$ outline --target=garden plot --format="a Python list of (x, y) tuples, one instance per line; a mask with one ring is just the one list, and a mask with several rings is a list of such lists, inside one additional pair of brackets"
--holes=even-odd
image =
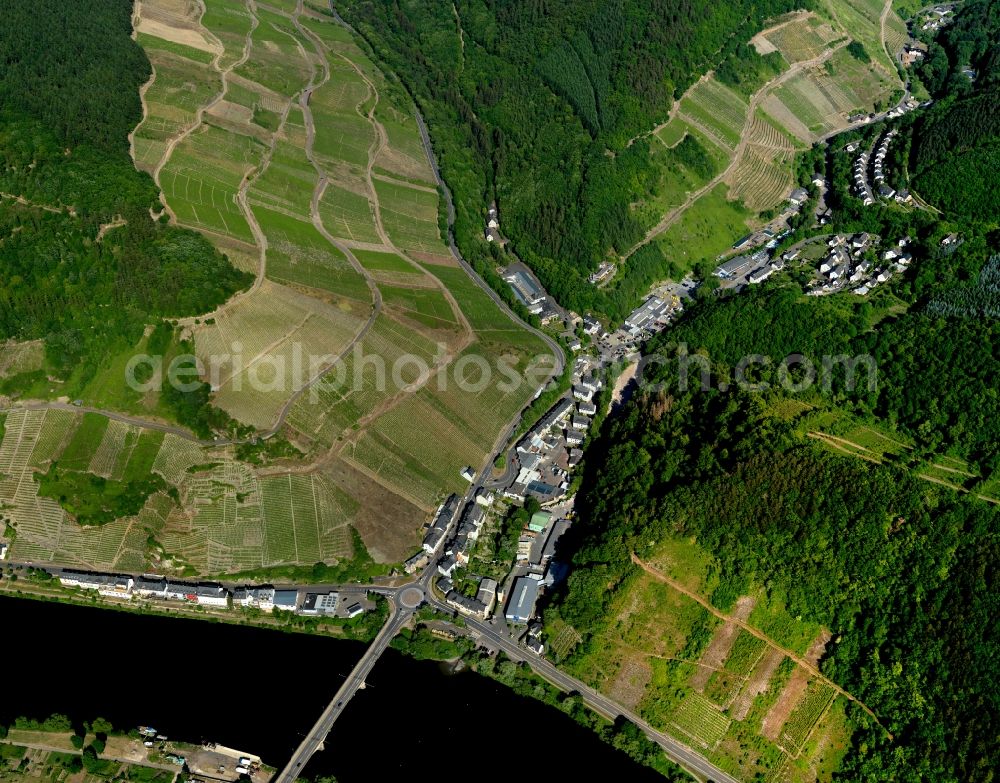
[(681, 101), (678, 116), (688, 123), (694, 125), (715, 143), (731, 152), (736, 149), (746, 119), (747, 104), (740, 96), (713, 78), (709, 78), (699, 82), (687, 92)]
[(705, 697), (697, 693), (689, 693), (672, 716), (671, 727), (681, 738), (705, 749), (712, 749), (722, 740), (729, 728), (731, 721)]
[(240, 0), (206, 0), (204, 12), (200, 23), (223, 47), (223, 54), (219, 57), (218, 66), (222, 69), (229, 68), (243, 56), (247, 35), (250, 31), (253, 21), (245, 3)]
[(219, 54), (222, 49), (218, 42), (205, 35), (198, 22), (199, 10), (197, 5), (183, 0), (144, 0), (139, 7), (139, 18), (135, 28), (136, 32), (164, 40), (214, 55)]
[(88, 472), (110, 479), (121, 480), (124, 474), (125, 465), (138, 439), (139, 431), (137, 427), (117, 420), (109, 420), (103, 437), (88, 467)]
[(269, 563), (291, 562), (306, 564), (335, 561), (351, 554), (350, 539), (348, 528), (347, 506), (339, 496), (339, 491), (332, 489), (322, 477), (311, 475), (288, 475), (261, 479), (261, 487), (265, 528), (265, 555)]
[[(723, 665), (730, 656), (730, 652), (739, 637), (744, 633), (736, 623), (726, 622), (717, 630), (708, 646), (704, 651), (694, 675), (689, 679), (689, 685), (699, 692), (703, 692), (713, 675), (722, 669)], [(752, 611), (756, 601), (747, 595), (738, 599), (733, 615), (738, 620), (746, 621)]]
[(194, 61), (151, 45), (146, 51), (156, 75), (145, 93), (146, 113), (133, 135), (137, 166), (152, 173), (162, 159), (168, 140), (178, 135), (195, 122), (197, 110), (206, 104), (221, 91), (222, 86), (220, 76), (208, 64)]
[[(761, 730), (761, 735), (775, 743), (780, 742), (785, 724), (802, 703), (810, 686), (811, 676), (801, 667), (796, 667), (791, 677), (785, 685), (778, 698), (764, 717)], [(816, 665), (820, 659), (831, 637), (829, 631), (823, 631), (812, 643), (805, 657), (811, 664)]]
[[(471, 326), (477, 332), (500, 330), (510, 330), (515, 324), (497, 305), (469, 276), (463, 268), (438, 265), (427, 270), (440, 280), (455, 298)], [(542, 352), (543, 347), (538, 341), (538, 352)]]
[[(893, 88), (899, 86), (894, 60), (886, 55), (882, 43), (880, 18), (884, 5), (882, 0), (827, 0), (826, 4), (829, 11), (839, 26), (850, 33), (851, 37), (861, 43), (877, 67), (885, 76), (889, 76), (894, 82)], [(888, 20), (892, 17), (898, 19), (898, 15), (891, 9), (887, 21), (887, 29), (892, 22)]]
[(732, 718), (737, 721), (742, 721), (747, 717), (756, 698), (767, 691), (772, 678), (777, 671), (784, 657), (783, 653), (773, 648), (768, 648), (751, 673), (741, 691), (731, 705), (729, 712)]
[(207, 461), (206, 453), (198, 445), (187, 439), (168, 432), (165, 436), (151, 469), (162, 476), (168, 483), (179, 485), (184, 478), (189, 468)]
[(405, 355), (415, 357), (429, 367), (434, 363), (435, 347), (433, 343), (382, 314), (376, 320), (355, 351), (349, 352), (335, 368), (329, 371), (315, 387), (299, 398), (289, 414), (288, 423), (310, 438), (331, 446), (344, 431), (359, 424), (382, 403), (399, 392), (405, 385), (419, 380), (415, 367), (402, 359)]
[(758, 112), (751, 121), (743, 155), (738, 165), (728, 177), (730, 198), (741, 200), (752, 211), (759, 212), (772, 208), (784, 201), (793, 186), (792, 165), (797, 148), (787, 136)]
[(375, 179), (374, 184), (378, 198), (383, 223), (387, 232), (395, 245), (401, 249), (423, 251), (440, 251), (443, 247), (438, 225), (438, 195), (434, 193), (381, 179)]
[(355, 256), (361, 265), (368, 271), (376, 275), (381, 275), (388, 279), (395, 280), (419, 278), (430, 279), (427, 273), (399, 254), (359, 248), (353, 251)]
[(746, 682), (748, 677), (768, 649), (767, 643), (742, 629), (736, 639), (722, 668), (712, 674), (705, 688), (705, 695), (723, 708), (728, 708), (733, 702)]
[(410, 287), (387, 285), (379, 285), (385, 305), (401, 310), (404, 316), (432, 329), (449, 329), (457, 326), (455, 315), (449, 302), (437, 287)]
[[(412, 553), (418, 539), (418, 531), (432, 509), (421, 508), (402, 496), (386, 491), (384, 487), (367, 474), (353, 467), (343, 459), (336, 458), (325, 463), (322, 468), (322, 476), (331, 492), (330, 497), (341, 505), (371, 556), (378, 562), (400, 562)], [(350, 529), (338, 528), (343, 533), (350, 533)]]
[(835, 699), (837, 693), (830, 686), (818, 680), (811, 680), (801, 701), (784, 725), (777, 743), (785, 752), (794, 757), (798, 756), (812, 731)]
[(355, 335), (363, 322), (359, 316), (274, 283), (265, 283), (261, 288), (220, 313), (213, 324), (201, 326), (195, 334), (196, 352), (208, 369), (209, 381), (216, 390), (215, 403), (240, 421), (264, 428), (270, 426), (284, 403), (319, 371), (330, 364)]
[(305, 221), (310, 220), (310, 203), (317, 180), (316, 171), (308, 161), (302, 149), (287, 141), (278, 141), (267, 167), (261, 175), (255, 179), (248, 193), (248, 202), (255, 207), (265, 207), (270, 210), (296, 216)]
[(217, 573), (263, 566), (263, 528), (260, 518), (260, 487), (253, 470), (246, 465), (226, 458), (207, 470), (189, 477), (183, 488), (183, 501), (188, 513), (171, 515), (161, 534), (161, 542), (168, 553), (180, 555), (201, 573)]
[(361, 113), (361, 107), (371, 96), (370, 89), (350, 63), (333, 54), (328, 59), (330, 71), (330, 80), (315, 91), (310, 105), (316, 126), (315, 151), (323, 163), (349, 163), (363, 168), (367, 166), (369, 151), (375, 143), (375, 131), (368, 119)]
[(365, 188), (360, 182), (352, 184), (330, 180), (326, 186), (318, 208), (325, 228), (333, 235), (353, 243), (382, 243), (375, 222), (374, 210)]
[(367, 312), (372, 300), (372, 295), (363, 277), (357, 272), (344, 255), (325, 238), (311, 223), (258, 207), (255, 214), (267, 239), (267, 275), (270, 279), (299, 288), (314, 289), (307, 292), (314, 298), (334, 303), (338, 309), (347, 312), (354, 310)]

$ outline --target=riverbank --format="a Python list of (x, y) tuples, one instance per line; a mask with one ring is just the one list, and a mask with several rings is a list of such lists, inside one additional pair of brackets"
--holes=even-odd
[(41, 779), (62, 780), (63, 769), (69, 776), (81, 774), (100, 779), (124, 779), (141, 783), (175, 783), (182, 774), (189, 783), (234, 783), (245, 776), (255, 783), (269, 783), (275, 772), (274, 768), (264, 765), (256, 755), (208, 743), (199, 745), (186, 742), (158, 739), (154, 729), (147, 737), (134, 728), (127, 733), (117, 732), (102, 717), (73, 728), (68, 718), (55, 714), (42, 721), (22, 717), (15, 719), (13, 726), (0, 726), (0, 762), (7, 761), (7, 768), (0, 777), (16, 780)]
[[(8, 724), (23, 713), (40, 719), (54, 712), (66, 714), (75, 724), (101, 714), (117, 725), (153, 724), (167, 736), (211, 739), (225, 745), (252, 750), (266, 762), (279, 765), (286, 760), (363, 653), (363, 646), (352, 641), (329, 644), (330, 635), (265, 632), (270, 629), (225, 622), (195, 622), (207, 617), (164, 616), (128, 611), (93, 611), (113, 607), (0, 596), (0, 618), (9, 642), (5, 650), (6, 685), (0, 708), (0, 723)], [(504, 684), (468, 671), (446, 674), (435, 660), (418, 661), (391, 648), (377, 663), (366, 684), (328, 736), (324, 749), (311, 759), (305, 774), (311, 779), (333, 775), (340, 781), (426, 777), (428, 757), (444, 752), (452, 764), (469, 767), (482, 764), (482, 731), (501, 740), (524, 725), (546, 725), (546, 742), (530, 755), (532, 768), (542, 775), (586, 774), (598, 768), (633, 781), (663, 780), (610, 746), (594, 741), (594, 735), (562, 712), (520, 696)], [(509, 781), (510, 770), (502, 764), (476, 774), (481, 781)], [(419, 721), (406, 720), (414, 704), (419, 704)]]
[(385, 601), (381, 596), (374, 595), (376, 609), (359, 618), (342, 618), (298, 615), (288, 612), (266, 613), (258, 609), (237, 607), (215, 607), (178, 602), (134, 601), (107, 597), (94, 592), (65, 587), (41, 569), (22, 569), (16, 574), (0, 572), (0, 594), (26, 599), (62, 603), (88, 607), (99, 607), (121, 612), (150, 616), (177, 617), (296, 633), (311, 634), (364, 642), (372, 641), (387, 616)]

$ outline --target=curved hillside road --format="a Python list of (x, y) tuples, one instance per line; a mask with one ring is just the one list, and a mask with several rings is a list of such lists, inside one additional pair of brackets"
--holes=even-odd
[(516, 452), (515, 448), (510, 448), (506, 454), (504, 472), (501, 476), (494, 478), (483, 480), (483, 487), (490, 489), (503, 488), (509, 486), (516, 476), (518, 464), (516, 460)]
[(442, 177), (425, 122), (419, 109), (414, 102), (414, 112), (423, 145), (435, 176), (436, 181), (444, 196), (446, 203), (448, 222), (448, 234), (447, 241), (451, 253), (473, 280), (494, 302), (500, 309), (519, 325), (544, 341), (551, 350), (556, 366), (553, 374), (554, 378), (561, 374), (565, 366), (565, 354), (562, 348), (552, 337), (522, 320), (507, 304), (492, 287), (484, 281), (470, 264), (465, 260), (454, 241), (455, 210), (450, 189)]
[(886, 20), (892, 9), (892, 0), (886, 0), (880, 16), (879, 22), (880, 30), (880, 40), (883, 50), (890, 61), (894, 61), (893, 55), (889, 52), (887, 43), (886, 32)]
[[(554, 376), (560, 375), (565, 367), (565, 353), (559, 344), (547, 334), (535, 328), (520, 318), (506, 303), (492, 287), (487, 284), (464, 258), (454, 241), (455, 210), (450, 189), (442, 176), (424, 119), (415, 101), (413, 101), (414, 114), (425, 152), (434, 174), (435, 180), (445, 199), (448, 225), (448, 233), (447, 242), (452, 255), (472, 279), (494, 302), (513, 321), (544, 341), (551, 351), (556, 365)], [(334, 19), (353, 34), (364, 39), (338, 13), (332, 0), (330, 0), (330, 11)]]
[(75, 413), (90, 413), (103, 416), (109, 419), (132, 425), (140, 428), (172, 434), (202, 446), (221, 446), (241, 442), (230, 440), (207, 440), (199, 439), (188, 430), (181, 427), (163, 422), (113, 412), (88, 406), (79, 406), (68, 403), (52, 402), (27, 402), (0, 409), (0, 413), (10, 413), (20, 411), (31, 411), (60, 410)]
[[(491, 286), (485, 282), (470, 264), (463, 257), (454, 240), (455, 210), (451, 192), (441, 173), (425, 122), (417, 104), (410, 96), (416, 121), (426, 156), (431, 166), (437, 184), (445, 200), (448, 228), (447, 243), (451, 254), (474, 282), (512, 321), (542, 340), (549, 349), (554, 363), (551, 380), (561, 375), (565, 367), (566, 357), (562, 348), (552, 337), (524, 321), (514, 312)], [(499, 436), (493, 446), (490, 457), (484, 461), (479, 473), (480, 477), (490, 470), (493, 460), (516, 430), (517, 423), (523, 414), (523, 409), (515, 418), (506, 435)], [(351, 25), (339, 15), (332, 0), (330, 0), (330, 9), (332, 17), (342, 26), (356, 36), (360, 37)], [(507, 457), (507, 472), (512, 470), (511, 455)]]

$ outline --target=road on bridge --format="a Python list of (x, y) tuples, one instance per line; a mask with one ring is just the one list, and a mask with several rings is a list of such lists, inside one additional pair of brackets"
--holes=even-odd
[(309, 733), (302, 741), (287, 764), (270, 783), (294, 783), (311, 757), (320, 750), (335, 722), (346, 708), (351, 698), (364, 685), (365, 680), (380, 657), (392, 640), (413, 614), (413, 608), (397, 605), (391, 601), (391, 616), (358, 662)]

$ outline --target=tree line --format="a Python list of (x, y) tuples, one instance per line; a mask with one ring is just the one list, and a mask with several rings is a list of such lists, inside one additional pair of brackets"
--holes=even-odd
[[(150, 65), (142, 49), (131, 38), (131, 3), (88, 0), (74, 3), (16, 0), (5, 7), (6, 34), (0, 40), (0, 60), (6, 65), (0, 85), (0, 190), (23, 198), (26, 203), (0, 198), (0, 339), (45, 339), (48, 373), (72, 381), (63, 393), (75, 394), (115, 352), (136, 346), (146, 325), (160, 318), (191, 315), (213, 309), (253, 278), (235, 268), (200, 234), (168, 225), (165, 217), (153, 217), (161, 209), (157, 189), (149, 176), (136, 170), (128, 151), (127, 135), (142, 118), (138, 88), (150, 75)], [(118, 225), (97, 241), (101, 225)]]

